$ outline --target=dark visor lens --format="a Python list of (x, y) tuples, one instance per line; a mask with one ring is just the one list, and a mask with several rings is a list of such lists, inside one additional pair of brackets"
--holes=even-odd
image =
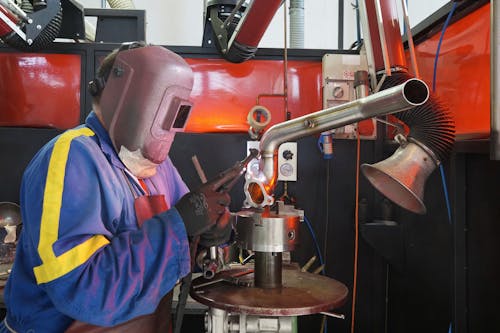
[(172, 128), (181, 129), (185, 127), (187, 119), (191, 110), (191, 106), (183, 104), (184, 105), (180, 105), (180, 106), (173, 124)]

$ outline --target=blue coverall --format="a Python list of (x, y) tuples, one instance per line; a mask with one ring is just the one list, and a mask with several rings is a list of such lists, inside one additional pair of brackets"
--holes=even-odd
[(184, 224), (174, 205), (188, 190), (170, 159), (160, 165), (155, 176), (144, 180), (152, 194), (164, 194), (168, 205), (173, 208), (148, 220), (138, 229), (134, 208), (134, 192), (140, 193), (142, 189), (132, 177), (127, 176), (108, 135), (93, 111), (87, 118), (85, 124), (67, 131), (53, 139), (40, 150), (30, 163), (24, 174), (21, 187), (22, 231), (17, 247), (16, 258), (4, 292), (7, 316), (0, 326), (0, 332), (21, 332), (63, 332), (75, 319), (101, 326), (112, 326), (154, 311), (161, 298), (171, 290), (177, 281), (190, 271), (189, 245)]

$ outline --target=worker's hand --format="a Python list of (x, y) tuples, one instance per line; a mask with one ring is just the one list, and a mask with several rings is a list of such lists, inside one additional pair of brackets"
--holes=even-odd
[(205, 247), (215, 246), (223, 244), (228, 242), (231, 237), (232, 231), (232, 217), (228, 209), (226, 207), (224, 214), (221, 215), (214, 226), (213, 226), (205, 232), (201, 234), (199, 244)]
[(221, 187), (217, 182), (210, 182), (203, 185), (196, 191), (190, 192), (183, 196), (175, 206), (179, 213), (183, 219), (188, 235), (192, 237), (200, 235), (216, 225), (217, 221), (227, 212), (226, 208), (230, 203), (230, 196), (225, 192), (216, 191)]

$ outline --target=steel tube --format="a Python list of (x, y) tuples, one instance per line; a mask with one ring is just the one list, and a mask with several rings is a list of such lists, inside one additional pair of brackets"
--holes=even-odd
[(255, 287), (267, 289), (278, 288), (282, 286), (282, 252), (255, 252), (254, 282)]
[(376, 42), (380, 43), (380, 40), (378, 39), (372, 42), (371, 38), (370, 22), (368, 19), (368, 12), (367, 5), (365, 0), (360, 0), (359, 5), (360, 21), (363, 33), (363, 42), (365, 46), (365, 50), (367, 58), (368, 66), (368, 70), (370, 75), (371, 87), (374, 91), (377, 85), (377, 81), (375, 65), (375, 57), (373, 43)]
[(378, 27), (380, 42), (381, 49), (384, 69), (387, 76), (391, 76), (391, 68), (390, 64), (388, 47), (386, 39), (386, 35), (384, 27), (384, 22), (380, 0), (375, 0), (375, 8)]
[(428, 86), (423, 81), (416, 79), (411, 79), (402, 84), (354, 101), (322, 110), (297, 118), (274, 125), (269, 130), (265, 132), (261, 140), (260, 149), (262, 160), (261, 169), (268, 180), (272, 179), (276, 176), (274, 173), (274, 159), (280, 144), (284, 142), (294, 140), (328, 130), (337, 128), (363, 120), (377, 116), (385, 115), (406, 110), (421, 105), (427, 101), (429, 94)]
[(366, 16), (361, 18), (368, 21), (363, 23), (369, 30), (374, 63), (375, 70), (378, 71), (386, 70), (387, 64), (389, 68), (400, 67), (407, 68), (406, 61), (401, 35), (398, 12), (395, 0), (364, 0), (363, 3)]
[(416, 55), (410, 23), (409, 18), (407, 5), (405, 0), (401, 0), (403, 11), (404, 21), (406, 32), (409, 47), (409, 51), (412, 65), (414, 73), (416, 78), (420, 78), (420, 75), (417, 62), (416, 59)]
[(0, 0), (0, 5), (4, 6), (6, 9), (11, 11), (12, 13), (20, 18), (25, 22), (29, 22), (31, 20), (30, 19), (26, 13), (14, 2), (10, 0)]

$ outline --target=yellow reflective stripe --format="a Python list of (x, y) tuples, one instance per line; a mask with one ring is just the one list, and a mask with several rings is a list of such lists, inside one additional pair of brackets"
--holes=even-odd
[(96, 235), (61, 255), (49, 261), (44, 261), (42, 265), (34, 267), (34, 272), (38, 284), (49, 282), (66, 274), (85, 262), (100, 248), (110, 243), (103, 235)]
[(98, 235), (91, 238), (59, 256), (56, 256), (53, 250), (53, 245), (58, 239), (60, 212), (64, 187), (65, 172), (71, 141), (75, 138), (81, 136), (94, 136), (93, 131), (87, 128), (66, 131), (55, 142), (49, 163), (44, 195), (44, 199), (42, 210), (38, 251), (43, 264), (33, 269), (38, 283), (45, 283), (64, 275), (85, 262), (97, 250), (109, 242), (104, 236)]

